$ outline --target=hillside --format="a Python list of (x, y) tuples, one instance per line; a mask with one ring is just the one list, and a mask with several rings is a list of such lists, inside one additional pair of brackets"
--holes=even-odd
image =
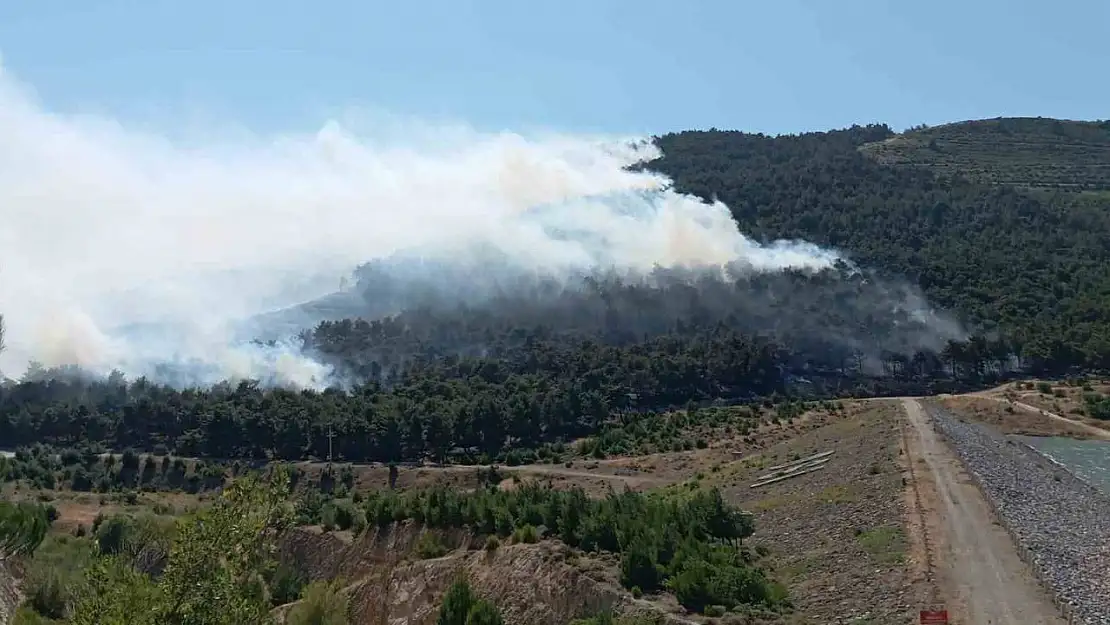
[[(743, 230), (760, 239), (801, 238), (846, 251), (857, 263), (918, 284), (933, 303), (958, 312), (984, 332), (999, 331), (1014, 351), (1048, 370), (1062, 371), (1072, 367), (1110, 368), (1110, 198), (1062, 190), (1034, 191), (944, 175), (945, 160), (938, 168), (891, 166), (868, 156), (879, 146), (895, 146), (914, 141), (923, 130), (897, 136), (883, 125), (779, 137), (719, 131), (677, 133), (658, 138), (664, 156), (646, 165), (673, 178), (677, 190), (726, 203)], [(960, 171), (995, 171), (1015, 153), (1034, 154), (1037, 164), (1055, 163), (1057, 172), (1076, 171), (1071, 180), (1101, 185), (1110, 164), (1110, 156), (1095, 139), (1085, 140), (1103, 160), (1083, 159), (1084, 170), (1075, 170), (1076, 157), (1050, 143), (1034, 144), (1021, 135), (990, 130), (1001, 124), (971, 122), (942, 127), (952, 136), (981, 137), (982, 141), (964, 141), (975, 166), (959, 165)], [(1092, 136), (1110, 136), (1093, 125), (1078, 125)]]
[[(244, 382), (203, 389), (173, 389), (141, 380), (129, 384), (35, 371), (18, 384), (0, 385), (0, 438), (13, 447), (41, 442), (62, 447), (86, 444), (204, 457), (305, 459), (326, 457), (331, 431), (335, 453), (351, 461), (392, 461), (560, 458), (566, 442), (630, 422), (637, 415), (717, 402), (746, 403), (787, 396), (816, 398), (874, 395), (924, 395), (992, 385), (1013, 372), (1059, 375), (1075, 370), (1110, 369), (1110, 206), (1092, 194), (1024, 190), (943, 176), (924, 168), (887, 166), (867, 156), (861, 148), (898, 137), (883, 125), (773, 138), (737, 132), (685, 132), (657, 138), (664, 156), (644, 165), (670, 176), (678, 190), (727, 203), (741, 230), (759, 240), (802, 239), (839, 249), (855, 264), (816, 272), (657, 273), (637, 279), (598, 275), (560, 284), (519, 280), (492, 286), (457, 266), (420, 283), (386, 264), (364, 266), (341, 306), (353, 319), (322, 323), (300, 337), (307, 352), (339, 369), (343, 390), (293, 392)], [(373, 320), (383, 303), (402, 310), (394, 316)], [(467, 289), (468, 278), (482, 284), (486, 291)]]
[(886, 165), (922, 167), (944, 176), (960, 176), (985, 184), (1011, 185), (1026, 188), (1101, 191), (1110, 190), (1110, 120), (1096, 123), (1039, 118), (1002, 118), (964, 122), (915, 129), (887, 139), (861, 146), (863, 153)]

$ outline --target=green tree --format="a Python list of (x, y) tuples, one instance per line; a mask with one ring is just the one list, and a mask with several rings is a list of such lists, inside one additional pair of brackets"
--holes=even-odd
[(470, 610), (478, 599), (474, 594), (468, 582), (464, 579), (459, 579), (450, 586), (443, 600), (437, 619), (437, 625), (467, 625), (467, 620)]
[(349, 621), (348, 614), (349, 602), (342, 590), (340, 582), (336, 580), (314, 582), (305, 588), (300, 601), (291, 608), (286, 618), (286, 625), (347, 625)]
[(25, 502), (14, 503), (9, 501), (0, 501), (0, 560), (32, 553), (45, 538), (49, 525), (45, 508), (40, 504)]
[(504, 621), (498, 609), (491, 602), (483, 600), (477, 600), (471, 607), (467, 614), (466, 621), (466, 625), (503, 625)]
[(78, 601), (73, 618), (74, 625), (110, 625), (167, 623), (173, 625), (260, 625), (271, 621), (263, 572), (273, 566), (276, 533), (287, 527), (292, 514), (286, 501), (289, 491), (287, 474), (278, 467), (265, 478), (255, 475), (236, 480), (225, 491), (217, 503), (184, 522), (173, 542), (163, 574), (157, 581), (134, 569), (126, 558), (106, 555), (89, 570), (89, 591)]
[(441, 605), (437, 620), (437, 625), (503, 625), (503, 620), (499, 611), (494, 604), (476, 596), (465, 578), (459, 578), (448, 590)]

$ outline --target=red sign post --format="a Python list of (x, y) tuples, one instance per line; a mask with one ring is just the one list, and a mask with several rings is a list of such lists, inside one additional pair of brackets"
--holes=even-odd
[(949, 625), (948, 615), (947, 610), (920, 610), (920, 625)]

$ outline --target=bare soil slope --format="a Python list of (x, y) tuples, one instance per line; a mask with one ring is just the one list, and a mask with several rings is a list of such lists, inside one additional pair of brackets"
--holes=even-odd
[[(755, 513), (756, 534), (753, 540), (771, 550), (778, 577), (787, 584), (797, 610), (788, 622), (812, 624), (851, 623), (862, 625), (912, 623), (929, 594), (928, 580), (915, 568), (905, 525), (907, 513), (900, 452), (901, 439), (896, 404), (890, 401), (850, 404), (845, 414), (831, 417), (787, 439), (758, 450), (715, 472), (707, 473), (706, 482), (722, 485), (729, 500)], [(823, 469), (753, 489), (750, 485), (773, 466), (833, 449), (834, 453)]]
[[(299, 564), (310, 579), (345, 579), (351, 601), (352, 623), (369, 624), (405, 623), (409, 625), (427, 625), (435, 622), (438, 607), (448, 587), (464, 573), (477, 593), (497, 604), (508, 624), (561, 625), (609, 607), (619, 614), (653, 611), (651, 603), (635, 600), (603, 573), (594, 575), (588, 561), (574, 556), (568, 548), (558, 542), (545, 541), (535, 544), (504, 545), (492, 551), (483, 549), (478, 538), (465, 531), (436, 532), (452, 550), (442, 558), (420, 559), (413, 550), (424, 529), (414, 523), (404, 523), (385, 530), (371, 530), (352, 542), (347, 534), (324, 534), (304, 529), (292, 531), (282, 543), (282, 558)], [(602, 572), (610, 567), (598, 566)]]

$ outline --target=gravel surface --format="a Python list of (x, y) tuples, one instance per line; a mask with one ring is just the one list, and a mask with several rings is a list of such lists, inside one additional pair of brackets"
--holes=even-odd
[(933, 419), (935, 426), (947, 439), (968, 470), (980, 484), (985, 495), (1028, 556), (1041, 579), (1069, 609), (1073, 622), (1094, 625), (1110, 625), (1110, 499), (1025, 446), (980, 426), (963, 422), (939, 405), (927, 404), (926, 408)]
[[(705, 482), (721, 486), (726, 499), (755, 514), (756, 533), (751, 543), (771, 548), (776, 577), (788, 585), (797, 620), (787, 619), (783, 622), (828, 625), (916, 625), (920, 607), (929, 601), (927, 583), (908, 569), (906, 536), (900, 530), (904, 524), (902, 472), (898, 464), (900, 436), (896, 418), (898, 408), (890, 402), (860, 406), (855, 412), (758, 451), (759, 465), (745, 460), (729, 463), (718, 472), (706, 471)], [(835, 450), (828, 464), (821, 470), (758, 488), (749, 488), (757, 477), (768, 472), (767, 467), (828, 450)], [(889, 543), (868, 546), (867, 537), (887, 533)]]

